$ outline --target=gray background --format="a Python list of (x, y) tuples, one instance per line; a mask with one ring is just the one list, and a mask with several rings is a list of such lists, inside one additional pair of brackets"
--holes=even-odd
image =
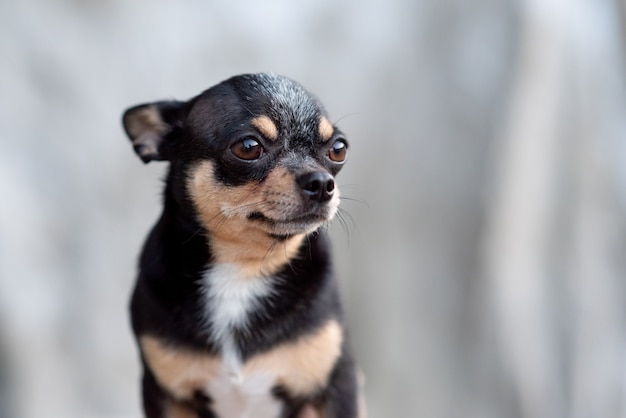
[(344, 196), (343, 208), (350, 213), (347, 230), (337, 221), (331, 227), (355, 351), (367, 378), (367, 398), (371, 417), (451, 417), (484, 418), (626, 417), (626, 138), (625, 3), (618, 0), (477, 0), (272, 1), (0, 0), (0, 418), (120, 418), (139, 416), (138, 359), (128, 326), (127, 305), (140, 244), (158, 215), (163, 164), (141, 165), (120, 128), (120, 114), (129, 105), (160, 99), (185, 99), (234, 74), (269, 70), (297, 79), (319, 97), (352, 142), (348, 163), (338, 179)]

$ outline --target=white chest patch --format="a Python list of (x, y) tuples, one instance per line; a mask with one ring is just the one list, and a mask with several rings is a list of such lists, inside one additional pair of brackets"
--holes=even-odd
[(239, 353), (234, 343), (232, 333), (235, 328), (246, 328), (250, 313), (257, 309), (262, 298), (271, 295), (273, 278), (260, 277), (256, 278), (244, 278), (237, 266), (229, 264), (221, 264), (212, 267), (205, 275), (204, 284), (206, 302), (204, 314), (207, 322), (211, 327), (210, 339), (221, 347), (222, 357), (222, 367), (219, 375), (212, 379), (207, 391), (214, 401), (212, 407), (219, 417), (228, 418), (277, 418), (281, 411), (281, 403), (273, 396), (271, 391), (276, 381), (276, 377), (270, 373), (243, 374), (243, 367)]
[(221, 374), (212, 380), (207, 390), (213, 400), (212, 408), (216, 415), (222, 418), (278, 418), (282, 410), (282, 403), (271, 393), (275, 383), (276, 377), (270, 374), (261, 373), (247, 374), (243, 376), (233, 377), (228, 370), (224, 370)]
[(211, 340), (222, 345), (234, 328), (245, 328), (248, 321), (248, 316), (258, 305), (261, 298), (268, 296), (272, 293), (272, 283), (274, 279), (270, 277), (244, 278), (236, 265), (228, 264), (220, 264), (211, 268), (205, 275), (204, 282), (206, 305), (204, 314), (207, 321), (211, 326)]

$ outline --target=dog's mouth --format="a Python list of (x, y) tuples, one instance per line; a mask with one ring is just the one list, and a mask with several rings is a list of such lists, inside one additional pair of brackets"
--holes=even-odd
[(287, 239), (295, 235), (302, 233), (308, 233), (313, 231), (326, 222), (328, 222), (332, 216), (327, 213), (312, 212), (301, 214), (283, 219), (278, 219), (269, 217), (258, 211), (248, 214), (247, 219), (251, 221), (260, 223), (269, 229), (269, 234), (278, 239)]

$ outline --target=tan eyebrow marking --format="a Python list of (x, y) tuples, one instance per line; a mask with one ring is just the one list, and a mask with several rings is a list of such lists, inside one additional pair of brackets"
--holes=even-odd
[(324, 116), (320, 117), (320, 121), (318, 129), (323, 142), (327, 142), (332, 136), (334, 131), (334, 128), (331, 122)]
[(267, 116), (260, 116), (252, 119), (252, 125), (258, 129), (266, 138), (272, 141), (277, 140), (278, 136), (278, 129), (274, 122)]

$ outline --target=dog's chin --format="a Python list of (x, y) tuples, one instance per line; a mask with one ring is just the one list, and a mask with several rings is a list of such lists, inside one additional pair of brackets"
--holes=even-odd
[(248, 220), (256, 224), (267, 232), (271, 236), (277, 239), (282, 240), (290, 238), (297, 235), (312, 233), (331, 220), (335, 213), (313, 213), (296, 215), (279, 219), (268, 216), (260, 212), (253, 212), (248, 215)]

